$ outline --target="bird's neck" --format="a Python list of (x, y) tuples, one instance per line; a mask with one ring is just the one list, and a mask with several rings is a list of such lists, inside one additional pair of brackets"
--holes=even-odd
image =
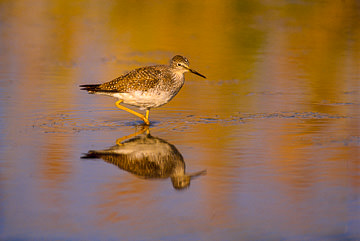
[(175, 84), (181, 88), (184, 83), (185, 79), (184, 77), (184, 73), (180, 72), (175, 72), (173, 73), (172, 74), (172, 80), (174, 83)]

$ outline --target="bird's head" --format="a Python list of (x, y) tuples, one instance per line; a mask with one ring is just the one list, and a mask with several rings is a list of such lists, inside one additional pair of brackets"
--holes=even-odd
[(177, 55), (173, 57), (170, 62), (170, 66), (178, 72), (184, 73), (186, 72), (190, 72), (194, 74), (198, 75), (204, 78), (206, 78), (205, 76), (190, 68), (189, 65), (189, 61), (185, 57), (178, 55)]

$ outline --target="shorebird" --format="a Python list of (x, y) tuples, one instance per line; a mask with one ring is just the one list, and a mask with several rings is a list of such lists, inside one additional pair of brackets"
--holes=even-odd
[[(188, 59), (179, 55), (175, 55), (170, 61), (170, 65), (157, 65), (138, 68), (108, 82), (101, 84), (90, 84), (80, 85), (81, 90), (85, 90), (92, 94), (98, 94), (111, 96), (118, 99), (115, 104), (119, 108), (139, 117), (144, 121), (146, 125), (150, 125), (149, 118), (149, 112), (151, 108), (159, 107), (167, 103), (179, 92), (183, 85), (185, 80), (184, 73), (189, 72), (205, 78), (205, 76), (190, 68)], [(146, 110), (145, 116), (142, 114), (121, 105), (122, 103), (138, 107), (142, 110)]]

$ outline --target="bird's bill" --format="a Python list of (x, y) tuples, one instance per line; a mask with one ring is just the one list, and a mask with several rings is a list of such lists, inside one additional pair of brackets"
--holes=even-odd
[(206, 77), (198, 72), (189, 68), (189, 71), (192, 73), (202, 77), (206, 79)]

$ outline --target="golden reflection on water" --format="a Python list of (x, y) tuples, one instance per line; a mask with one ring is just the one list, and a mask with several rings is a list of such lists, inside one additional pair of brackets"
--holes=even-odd
[[(359, 167), (360, 67), (360, 6), (357, 0), (335, 1), (165, 1), (0, 1), (0, 146), (1, 228), (0, 239), (100, 239), (104, 237), (130, 239), (159, 239), (163, 238), (216, 240), (229, 239), (255, 240), (267, 237), (275, 239), (358, 239), (360, 171)], [(111, 98), (89, 96), (79, 91), (78, 84), (108, 81), (131, 69), (152, 64), (165, 64), (174, 54), (182, 54), (209, 79), (205, 81), (187, 75), (184, 87), (170, 103), (152, 112), (152, 133), (173, 143), (193, 170), (208, 169), (207, 176), (200, 179), (185, 192), (174, 192), (167, 182), (144, 182), (101, 162), (81, 162), (78, 153), (91, 149), (103, 149), (116, 138), (130, 133), (138, 122), (132, 117), (117, 110)]]

